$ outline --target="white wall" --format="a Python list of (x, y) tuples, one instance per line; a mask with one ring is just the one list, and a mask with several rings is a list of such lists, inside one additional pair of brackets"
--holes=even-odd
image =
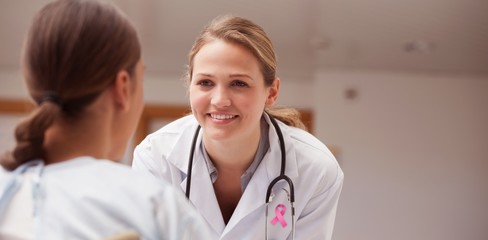
[[(338, 212), (334, 240), (457, 240), (461, 239), (488, 240), (488, 79), (458, 76), (434, 76), (397, 73), (359, 72), (336, 72), (320, 71), (315, 78), (315, 92), (317, 136), (325, 142), (339, 148), (339, 160), (345, 173), (345, 183)], [(358, 99), (350, 100), (344, 97), (344, 91), (351, 87), (358, 91)]]

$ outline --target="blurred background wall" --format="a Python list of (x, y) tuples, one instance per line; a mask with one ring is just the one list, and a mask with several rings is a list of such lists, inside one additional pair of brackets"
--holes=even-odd
[[(335, 239), (347, 240), (358, 239), (399, 239), (403, 240), (416, 239), (434, 240), (449, 239), (463, 239), (482, 240), (488, 237), (488, 83), (486, 78), (456, 76), (382, 72), (333, 72), (325, 70), (318, 73), (315, 90), (318, 128), (317, 134), (323, 141), (332, 143), (340, 148), (338, 158), (345, 172), (345, 183), (337, 218)], [(354, 100), (345, 96), (351, 88), (358, 92)]]
[[(488, 240), (488, 1), (482, 0), (382, 1), (287, 0), (263, 1), (144, 1), (114, 0), (134, 21), (140, 33), (148, 67), (145, 83), (146, 103), (159, 104), (187, 105), (188, 101), (183, 83), (180, 79), (184, 69), (186, 55), (195, 36), (207, 21), (219, 14), (231, 12), (251, 18), (263, 26), (274, 41), (279, 61), (279, 73), (282, 79), (282, 88), (278, 104), (310, 109), (314, 111), (315, 133), (320, 140), (337, 149), (337, 158), (345, 173), (345, 181), (337, 215), (334, 240), (460, 240)], [(22, 39), (33, 12), (48, 1), (20, 1), (0, 0), (0, 98), (15, 99), (27, 99), (18, 63)]]

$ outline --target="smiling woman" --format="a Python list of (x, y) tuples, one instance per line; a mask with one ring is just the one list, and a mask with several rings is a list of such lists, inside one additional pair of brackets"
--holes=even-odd
[[(214, 239), (261, 239), (265, 238), (287, 239), (331, 239), (336, 209), (343, 182), (343, 173), (329, 149), (312, 135), (304, 130), (297, 109), (273, 108), (279, 95), (281, 79), (276, 75), (276, 59), (271, 41), (262, 28), (248, 19), (232, 16), (223, 16), (211, 21), (198, 36), (190, 52), (186, 77), (192, 114), (176, 120), (148, 135), (135, 149), (132, 167), (168, 181), (184, 191), (213, 229), (212, 235)], [(266, 221), (269, 214), (271, 222)]]

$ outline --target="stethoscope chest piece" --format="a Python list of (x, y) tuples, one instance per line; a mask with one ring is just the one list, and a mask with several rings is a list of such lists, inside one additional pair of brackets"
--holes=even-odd
[(290, 195), (290, 191), (283, 187), (277, 186), (283, 184), (276, 184), (275, 188), (271, 190), (270, 200), (266, 203), (265, 216), (265, 239), (284, 239), (288, 237), (290, 232), (292, 239), (294, 239), (295, 233), (295, 213), (294, 204), (291, 200)]

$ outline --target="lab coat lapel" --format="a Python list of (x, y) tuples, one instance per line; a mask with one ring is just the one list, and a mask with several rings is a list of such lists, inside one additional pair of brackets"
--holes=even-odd
[[(206, 220), (211, 227), (220, 235), (224, 229), (225, 225), (221, 213), (214, 191), (212, 182), (209, 175), (207, 166), (205, 162), (200, 149), (201, 143), (201, 133), (196, 143), (192, 169), (192, 178), (190, 196), (191, 203), (195, 206), (198, 211)], [(191, 144), (196, 127), (194, 128), (190, 128), (186, 130), (182, 137), (178, 140), (174, 149), (169, 158), (169, 161), (182, 173), (183, 177), (180, 186), (184, 193), (186, 190), (187, 176), (189, 153), (190, 155)]]
[[(218, 204), (213, 187), (213, 184), (209, 175), (207, 166), (201, 154), (201, 151), (197, 150), (195, 150), (199, 153), (195, 155), (193, 166), (192, 181), (190, 195), (190, 199), (192, 203), (213, 229), (215, 231), (220, 235), (224, 231), (225, 225), (221, 213), (220, 208)], [(186, 189), (186, 183), (188, 178), (185, 178), (181, 184), (182, 189)]]
[[(186, 128), (182, 130), (183, 132), (177, 141), (176, 141), (172, 151), (168, 157), (168, 161), (181, 171), (182, 173), (186, 174), (188, 166), (188, 161), (191, 148), (191, 144), (193, 139), (194, 133), (198, 125), (197, 125), (196, 120), (194, 126)], [(196, 145), (198, 147), (201, 143), (201, 130)], [(196, 158), (197, 153), (194, 157)]]

